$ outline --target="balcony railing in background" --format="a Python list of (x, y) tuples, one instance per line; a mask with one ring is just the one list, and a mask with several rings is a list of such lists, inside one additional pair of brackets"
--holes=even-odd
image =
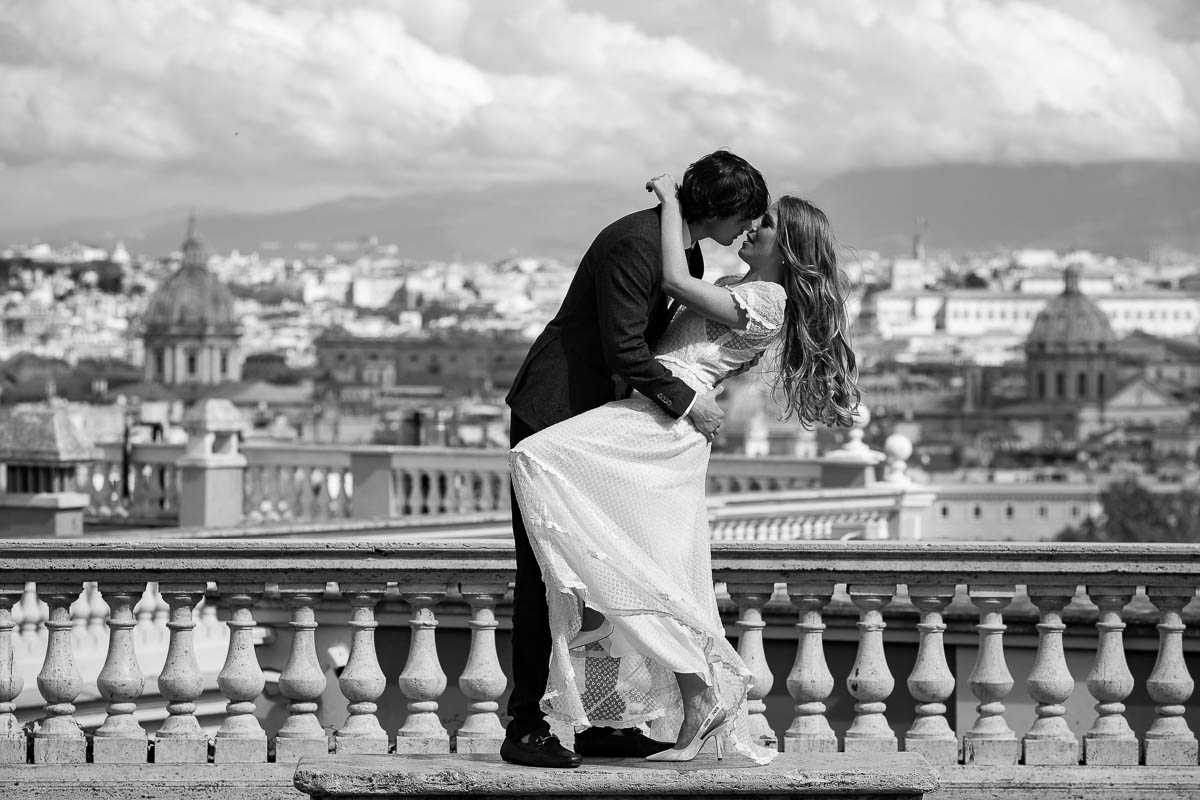
[(141, 444), (132, 446), (126, 456), (122, 444), (98, 445), (102, 457), (89, 464), (81, 464), (77, 469), (77, 490), (90, 498), (85, 513), (86, 518), (95, 521), (127, 521), (133, 524), (172, 524), (178, 519), (179, 499), (179, 473), (175, 463), (184, 455), (184, 446), (169, 444)]
[[(108, 710), (92, 737), (93, 762), (146, 763), (151, 738), (138, 720), (144, 685), (137, 649), (138, 613), (168, 617), (169, 650), (157, 683), (169, 714), (154, 736), (154, 763), (208, 761), (210, 740), (196, 720), (196, 702), (205, 684), (196, 659), (196, 607), (220, 603), (228, 620), (227, 656), (217, 680), (228, 705), (211, 745), (215, 763), (290, 762), (306, 754), (378, 752), (495, 752), (502, 736), (497, 704), (507, 684), (496, 650), (497, 608), (503, 605), (512, 571), (512, 548), (504, 543), (448, 544), (310, 542), (34, 542), (10, 540), (0, 546), (0, 762), (86, 762), (89, 750), (75, 713), (84, 678), (79, 672), (77, 621), (94, 630), (97, 646), (106, 638), (97, 619), (71, 610), (76, 602), (98, 609), (93, 580), (107, 609), (107, 658), (93, 681)], [(997, 786), (1035, 765), (1102, 767), (1197, 767), (1197, 740), (1186, 719), (1194, 686), (1186, 665), (1184, 612), (1200, 584), (1200, 560), (1191, 546), (1030, 545), (857, 542), (715, 543), (713, 563), (719, 592), (736, 610), (729, 627), (756, 679), (750, 706), (752, 732), (788, 751), (919, 751), (935, 764), (994, 767)], [(1036, 702), (1036, 719), (1027, 730), (1014, 729), (1004, 702), (1015, 686), (1006, 655), (1006, 611), (1016, 598), (1027, 598), (1036, 617), (1036, 656), (1025, 687)], [(255, 712), (266, 682), (254, 646), (258, 612), (283, 607), (291, 624), (290, 657), (277, 682), (288, 702), (286, 719), (266, 730)], [(1159, 634), (1156, 665), (1143, 686), (1156, 707), (1149, 728), (1134, 731), (1124, 705), (1135, 688), (1122, 636), (1134, 610), (1153, 614)], [(29, 731), (16, 724), (13, 705), (31, 679), (12, 670), (16, 648), (29, 634), (31, 601), (26, 582), (34, 581), (47, 610), (43, 666), (36, 679), (44, 715)], [(318, 618), (327, 606), (353, 634), (338, 684), (347, 706), (330, 735), (316, 713), (327, 681), (316, 645)], [(404, 602), (411, 634), (407, 661), (398, 676), (385, 674), (376, 647), (376, 610), (385, 599)], [(1080, 738), (1065, 721), (1077, 684), (1064, 656), (1064, 637), (1083, 633), (1093, 636), (1094, 651), (1085, 684), (1096, 715)], [(977, 657), (970, 675), (950, 671), (944, 641), (946, 608), (964, 595), (975, 609)], [(439, 605), (452, 596), (469, 609), (470, 646), (462, 674), (446, 676), (438, 650)], [(764, 652), (764, 607), (784, 596), (793, 607), (795, 660), (789, 674), (772, 674)], [(855, 662), (847, 674), (832, 675), (826, 655), (826, 609), (847, 600), (857, 617)], [(908, 675), (893, 674), (884, 629), (907, 626), (919, 648)], [(390, 680), (398, 680), (408, 711), (398, 731), (380, 725), (378, 703)], [(914, 722), (898, 734), (888, 715), (897, 680), (905, 680), (916, 705)], [(948, 706), (962, 681), (979, 702), (961, 737), (948, 722)], [(853, 721), (839, 737), (826, 712), (839, 681), (854, 700)], [(439, 704), (451, 679), (468, 699), (466, 719), (450, 731)], [(786, 729), (773, 728), (766, 713), (772, 686), (781, 680), (787, 686)], [(1064, 623), (1064, 608), (1084, 597), (1095, 609), (1085, 632)], [(165, 606), (143, 599), (147, 582), (154, 582)], [(1198, 774), (1194, 770), (1178, 774), (1190, 786)]]
[[(510, 507), (507, 451), (426, 447), (336, 446), (249, 443), (240, 450), (247, 460), (243, 481), (242, 509), (247, 523), (333, 520), (374, 516), (432, 516), (480, 511), (505, 511)], [(77, 489), (89, 498), (85, 517), (92, 522), (118, 522), (132, 526), (178, 523), (182, 475), (176, 464), (185, 454), (184, 444), (135, 444), (125, 453), (120, 443), (100, 445), (101, 459), (77, 468)], [(708, 490), (710, 494), (798, 490), (820, 486), (822, 465), (818, 460), (781, 457), (755, 457), (715, 454), (710, 463)], [(356, 504), (356, 482), (387, 482), (387, 486), (371, 485), (372, 500)], [(374, 499), (386, 496), (386, 508)]]

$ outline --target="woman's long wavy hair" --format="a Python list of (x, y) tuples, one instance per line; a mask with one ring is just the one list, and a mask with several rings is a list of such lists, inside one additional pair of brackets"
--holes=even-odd
[(776, 240), (786, 268), (783, 283), (787, 296), (784, 325), (781, 340), (776, 390), (783, 392), (784, 419), (794, 416), (808, 428), (818, 422), (830, 426), (850, 427), (860, 399), (856, 359), (848, 334), (848, 318), (845, 306), (848, 282), (837, 261), (836, 243), (827, 216), (812, 203), (793, 195), (785, 195), (777, 201)]

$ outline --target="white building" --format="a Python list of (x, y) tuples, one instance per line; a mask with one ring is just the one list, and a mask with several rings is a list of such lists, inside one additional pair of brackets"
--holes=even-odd
[[(1034, 294), (1023, 292), (1003, 292), (984, 289), (956, 289), (952, 290), (884, 290), (870, 295), (866, 302), (873, 306), (876, 331), (884, 338), (934, 335), (940, 333), (955, 337), (976, 337), (991, 334), (1007, 335), (1023, 340), (1029, 333), (1038, 314), (1056, 294)], [(1096, 297), (1095, 301), (1107, 316), (1118, 337), (1139, 330), (1158, 336), (1173, 338), (1194, 336), (1200, 323), (1200, 295), (1167, 290), (1140, 290), (1124, 292), (1113, 292)]]

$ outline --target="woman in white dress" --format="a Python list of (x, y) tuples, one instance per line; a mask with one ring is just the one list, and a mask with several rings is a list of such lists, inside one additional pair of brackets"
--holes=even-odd
[[(675, 738), (676, 746), (648, 758), (681, 762), (692, 759), (708, 739), (715, 739), (720, 757), (724, 742), (756, 762), (767, 763), (775, 753), (754, 743), (746, 730), (746, 697), (754, 678), (726, 638), (718, 612), (712, 580), (705, 484), (711, 444), (685, 418), (673, 419), (649, 399), (636, 394), (555, 424), (523, 440), (510, 454), (513, 484), (546, 585), (553, 641), (548, 687), (541, 706), (551, 719), (574, 726), (647, 727), (657, 739)], [(738, 250), (749, 271), (710, 283), (689, 276), (683, 243), (683, 225), (673, 179), (664, 175), (648, 183), (662, 201), (663, 291), (684, 304), (659, 342), (656, 358), (699, 393), (711, 393), (720, 382), (778, 342), (777, 387), (783, 395), (785, 413), (805, 424), (849, 425), (858, 399), (855, 358), (848, 339), (842, 275), (828, 222), (822, 211), (796, 196), (781, 197)]]

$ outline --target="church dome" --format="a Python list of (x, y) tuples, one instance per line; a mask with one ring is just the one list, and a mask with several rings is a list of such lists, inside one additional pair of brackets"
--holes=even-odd
[(236, 335), (238, 327), (232, 292), (207, 268), (207, 255), (190, 226), (183, 247), (182, 265), (164, 281), (150, 298), (143, 320), (146, 333), (199, 334), (221, 334)]
[(1065, 287), (1063, 293), (1050, 301), (1037, 317), (1024, 346), (1027, 353), (1044, 352), (1059, 352), (1082, 353), (1106, 351), (1117, 339), (1109, 319), (1097, 304), (1081, 293), (1079, 286), (1080, 269), (1078, 265), (1067, 266), (1065, 273)]

